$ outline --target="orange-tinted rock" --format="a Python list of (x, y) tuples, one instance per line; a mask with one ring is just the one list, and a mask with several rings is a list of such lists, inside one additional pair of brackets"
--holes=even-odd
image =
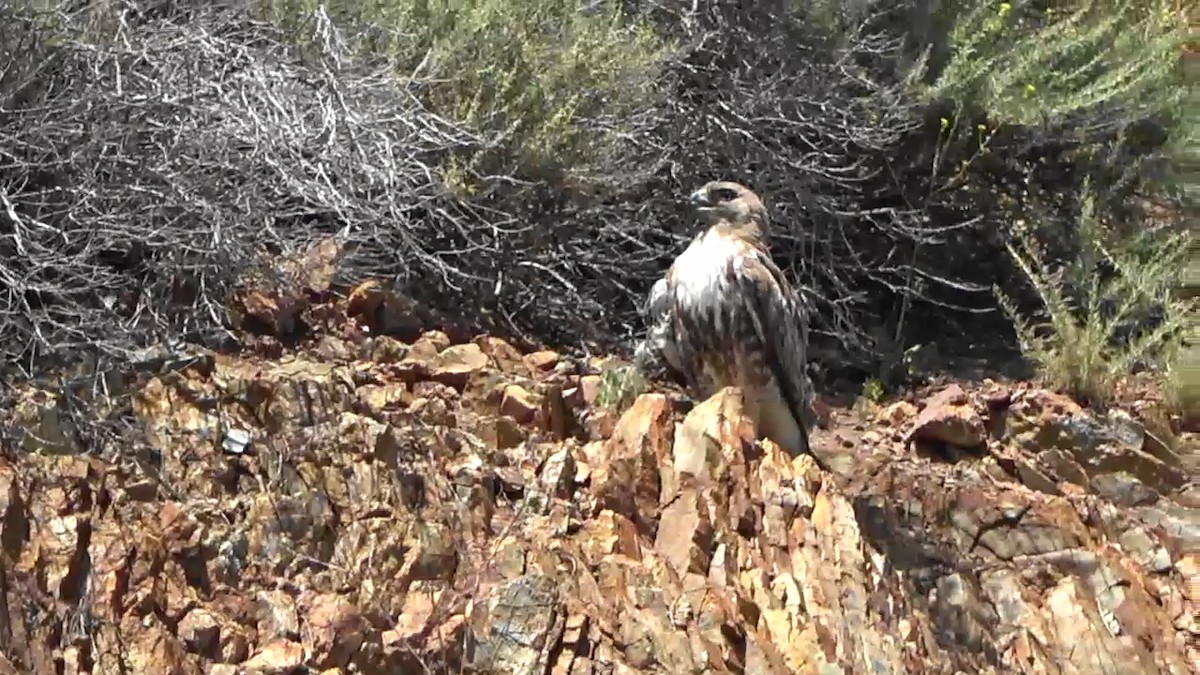
[(662, 518), (666, 525), (659, 528), (654, 546), (655, 551), (664, 557), (680, 575), (691, 573), (703, 574), (707, 572), (713, 545), (713, 532), (706, 501), (697, 490), (690, 488), (684, 490), (663, 509)]
[(371, 635), (370, 627), (361, 614), (357, 606), (341, 595), (326, 593), (304, 599), (305, 611), (301, 634), (305, 652), (317, 656), (313, 659), (318, 668), (346, 667)]
[[(58, 429), (58, 438), (0, 458), (0, 546), (7, 557), (0, 588), (10, 620), (0, 632), (0, 672), (358, 673), (479, 672), (622, 673), (1021, 672), (1026, 673), (1189, 672), (1200, 564), (1188, 542), (1199, 499), (1175, 487), (1184, 471), (1173, 456), (1152, 445), (1149, 422), (1113, 411), (1101, 414), (1026, 384), (960, 384), (871, 411), (833, 406), (827, 427), (811, 434), (815, 450), (848, 458), (851, 471), (834, 476), (760, 438), (732, 389), (698, 402), (652, 388), (622, 414), (593, 406), (592, 380), (564, 357), (550, 370), (536, 372), (508, 343), (474, 335), (469, 343), (423, 327), (411, 346), (377, 335), (353, 348), (322, 335), (272, 361), (260, 353), (215, 355), (190, 369), (156, 372), (135, 390), (133, 412), (142, 426), (114, 447), (83, 455), (68, 416), (40, 416), (55, 400), (29, 392), (23, 429)], [(902, 432), (914, 427), (950, 443), (975, 430), (972, 415), (988, 421), (987, 452), (946, 458), (908, 451)], [(224, 442), (231, 429), (247, 437), (235, 453)]]
[(918, 414), (917, 408), (910, 402), (901, 400), (890, 404), (883, 409), (878, 415), (879, 419), (894, 427), (901, 427)]
[(986, 442), (986, 430), (982, 418), (961, 387), (952, 384), (929, 399), (925, 407), (917, 416), (909, 433), (909, 438), (919, 440), (940, 442), (963, 448), (978, 448)]
[(531, 424), (541, 410), (542, 400), (519, 385), (510, 385), (504, 388), (500, 406), (501, 414), (509, 416), (520, 424)]
[(211, 659), (217, 658), (221, 632), (221, 623), (218, 617), (208, 610), (203, 608), (196, 608), (186, 614), (180, 622), (177, 628), (177, 633), (189, 651)]
[(241, 665), (249, 673), (262, 673), (262, 675), (284, 675), (294, 672), (303, 665), (305, 659), (303, 647), (298, 643), (288, 640), (279, 639), (269, 642), (259, 649), (255, 654)]
[(553, 370), (559, 362), (560, 358), (558, 353), (553, 351), (539, 351), (524, 355), (524, 362), (534, 371), (547, 372)]
[(601, 382), (601, 377), (597, 375), (584, 375), (579, 378), (579, 387), (582, 399), (582, 404), (587, 407), (592, 407), (596, 405), (596, 401), (599, 394)]
[(511, 373), (527, 374), (528, 368), (520, 351), (502, 339), (490, 336), (481, 336), (476, 340), (482, 351), (491, 358), (502, 372)]
[(667, 399), (659, 394), (646, 394), (639, 397), (631, 408), (622, 415), (611, 439), (597, 448), (603, 453), (601, 457), (589, 458), (589, 464), (593, 467), (592, 486), (598, 508), (610, 510), (632, 519), (636, 523), (658, 515), (661, 484), (660, 468), (666, 464), (670, 451), (671, 430), (667, 427)]
[(437, 354), (430, 367), (430, 376), (436, 381), (459, 390), (463, 388), (471, 377), (484, 371), (489, 365), (489, 359), (475, 343), (448, 346)]

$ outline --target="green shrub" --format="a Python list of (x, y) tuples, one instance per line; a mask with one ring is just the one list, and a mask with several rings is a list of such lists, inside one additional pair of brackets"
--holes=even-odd
[(637, 366), (610, 361), (601, 370), (599, 387), (597, 393), (596, 404), (602, 408), (612, 410), (619, 414), (627, 410), (647, 388), (647, 382), (644, 376)]
[[(1065, 3), (972, 1), (965, 6), (935, 1), (917, 70), (922, 94), (937, 107), (940, 118), (938, 170), (947, 175), (946, 190), (962, 190), (972, 209), (984, 208), (999, 216), (999, 237), (1035, 293), (1023, 303), (1025, 289), (995, 288), (1002, 307), (1014, 323), (1020, 345), (1048, 383), (1101, 406), (1110, 400), (1115, 382), (1135, 368), (1151, 368), (1167, 381), (1179, 375), (1180, 352), (1194, 328), (1194, 302), (1173, 295), (1185, 266), (1188, 235), (1153, 223), (1141, 207), (1148, 200), (1173, 210), (1183, 192), (1170, 187), (1195, 149), (1195, 115), (1187, 109), (1178, 60), (1188, 29), (1170, 0), (1070, 0)], [(1036, 299), (1040, 315), (1027, 310)]]
[[(437, 113), (464, 123), (481, 135), (481, 146), (443, 166), (442, 181), (455, 190), (471, 191), (474, 173), (511, 175), (520, 178), (543, 178), (587, 164), (621, 128), (620, 121), (655, 98), (653, 82), (667, 46), (647, 25), (626, 17), (619, 2), (599, 2), (586, 9), (573, 0), (334, 0), (324, 6), (334, 23), (346, 29), (359, 56), (385, 58), (397, 76), (420, 82), (425, 102)], [(319, 8), (315, 0), (261, 0), (266, 16), (310, 39), (317, 38), (307, 21)]]
[(1184, 416), (1190, 425), (1195, 425), (1195, 420), (1200, 419), (1200, 330), (1193, 326), (1189, 339), (1189, 346), (1183, 349), (1176, 359), (1169, 364), (1165, 379), (1165, 401), (1170, 409)]
[(1151, 368), (1167, 380), (1180, 377), (1181, 359), (1189, 339), (1195, 341), (1198, 303), (1177, 293), (1188, 254), (1190, 233), (1163, 230), (1124, 234), (1097, 218), (1094, 195), (1085, 194), (1079, 219), (1083, 247), (1080, 255), (1059, 265), (1045, 258), (1035, 238), (1019, 231), (1008, 249), (1041, 298), (1045, 316), (1039, 320), (1020, 312), (1012, 299), (998, 291), (1001, 304), (1014, 322), (1023, 352), (1036, 363), (1046, 382), (1094, 405), (1109, 403), (1114, 384), (1137, 367)]
[(882, 401), (886, 394), (886, 390), (881, 380), (872, 376), (863, 383), (862, 392), (862, 397), (871, 402), (877, 404)]
[(1129, 111), (1152, 112), (1174, 108), (1180, 102), (1181, 88), (1177, 86), (1179, 51), (1187, 33), (1170, 0), (1073, 0), (1058, 4), (1017, 0), (1012, 2), (975, 1), (951, 23), (945, 63), (929, 89), (931, 96), (965, 102), (986, 113), (994, 122), (1035, 125), (1062, 120), (1075, 112), (1116, 105)]
[(961, 186), (996, 197), (994, 205), (1013, 217), (1040, 223), (1040, 237), (1071, 238), (1047, 213), (1070, 205), (1082, 178), (1090, 178), (1104, 200), (1100, 212), (1129, 206), (1120, 202), (1137, 193), (1178, 198), (1184, 159), (1195, 154), (1195, 115), (1186, 104), (1187, 88), (1181, 85), (1180, 50), (1188, 35), (1187, 25), (1169, 0), (1076, 0), (1051, 4), (1021, 0), (1000, 3), (975, 1), (955, 16), (953, 3), (938, 3), (938, 19), (946, 28), (926, 49), (917, 71), (927, 82), (921, 93), (941, 110), (942, 161), (953, 158), (948, 170), (953, 188)]

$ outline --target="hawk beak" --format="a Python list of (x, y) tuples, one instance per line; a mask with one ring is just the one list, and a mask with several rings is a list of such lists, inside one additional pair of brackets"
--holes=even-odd
[(703, 189), (699, 189), (689, 195), (688, 200), (691, 205), (702, 207), (711, 205), (710, 204), (707, 191)]

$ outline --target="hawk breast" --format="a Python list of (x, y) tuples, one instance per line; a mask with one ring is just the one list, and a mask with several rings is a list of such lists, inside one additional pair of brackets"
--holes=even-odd
[(730, 276), (742, 252), (739, 240), (721, 234), (714, 228), (693, 242), (677, 259), (672, 270), (672, 280), (671, 289), (674, 302), (678, 310), (697, 315), (705, 315), (716, 311), (724, 304), (723, 299), (730, 287)]
[(759, 323), (753, 309), (754, 303), (745, 297), (748, 263), (752, 263), (754, 249), (743, 241), (713, 228), (694, 241), (676, 261), (672, 269), (670, 294), (673, 325), (679, 357), (696, 376), (699, 391), (710, 393), (722, 386), (742, 383), (749, 365), (743, 357), (759, 352), (761, 346), (756, 327)]

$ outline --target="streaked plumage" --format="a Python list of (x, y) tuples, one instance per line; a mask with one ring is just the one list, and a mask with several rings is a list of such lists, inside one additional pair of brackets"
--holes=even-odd
[(643, 353), (655, 352), (669, 368), (681, 374), (693, 396), (702, 401), (726, 386), (737, 386), (743, 393), (747, 412), (754, 418), (762, 436), (769, 437), (791, 454), (810, 453), (809, 432), (814, 422), (811, 384), (806, 372), (807, 316), (800, 296), (773, 261), (767, 248), (768, 216), (759, 196), (738, 183), (714, 180), (699, 189), (689, 197), (707, 224), (651, 291), (645, 308), (651, 328)]
[(674, 341), (673, 327), (670, 318), (670, 297), (665, 275), (654, 284), (641, 311), (648, 327), (645, 339), (639, 343), (635, 351), (635, 360), (644, 369), (665, 371), (673, 379), (678, 380), (682, 379), (683, 368)]

